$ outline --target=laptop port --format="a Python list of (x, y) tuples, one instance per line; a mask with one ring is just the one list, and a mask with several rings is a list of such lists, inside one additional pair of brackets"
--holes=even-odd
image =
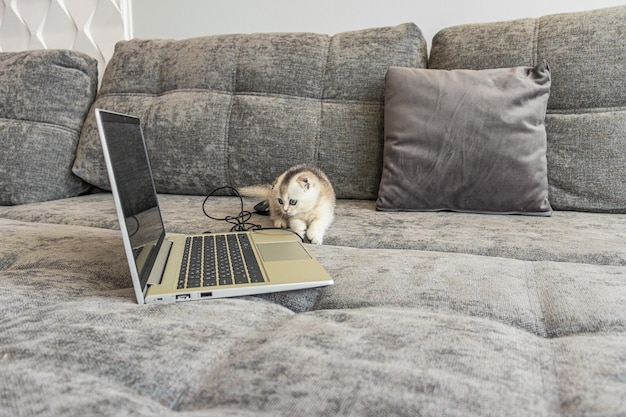
[(205, 298), (212, 297), (212, 292), (201, 292), (201, 298)]
[(191, 295), (189, 294), (180, 294), (176, 295), (176, 300), (179, 301), (189, 300), (191, 299)]

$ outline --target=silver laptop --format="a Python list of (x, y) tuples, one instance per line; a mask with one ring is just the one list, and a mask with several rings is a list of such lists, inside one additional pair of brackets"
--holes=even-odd
[(263, 229), (239, 233), (184, 235), (166, 235), (139, 118), (96, 108), (95, 113), (112, 191), (123, 237), (123, 242), (138, 303), (171, 302), (239, 296), (301, 289), (332, 285), (334, 281), (317, 260), (311, 254), (298, 236), (286, 230)]

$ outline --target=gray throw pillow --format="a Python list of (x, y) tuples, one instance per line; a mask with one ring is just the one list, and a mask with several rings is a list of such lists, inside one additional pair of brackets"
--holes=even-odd
[(545, 116), (551, 81), (549, 67), (543, 62), (534, 67), (523, 67), (477, 70), (431, 70), (395, 67), (389, 69), (386, 76), (385, 99), (385, 138), (382, 175), (377, 203), (378, 210), (399, 210), (430, 211), (447, 210), (485, 213), (550, 215), (552, 211), (548, 198)]
[(626, 5), (572, 13), (560, 13), (541, 17), (499, 22), (461, 25), (442, 29), (432, 39), (429, 60), (429, 68), (442, 70), (500, 68), (534, 64), (539, 56), (550, 63), (552, 82), (546, 117), (548, 179), (550, 203), (553, 209), (617, 213), (626, 213), (626, 96)]

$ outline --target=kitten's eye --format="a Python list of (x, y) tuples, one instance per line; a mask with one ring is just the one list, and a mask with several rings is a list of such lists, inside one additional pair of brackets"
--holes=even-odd
[(283, 205), (284, 203), (282, 199), (280, 198), (277, 199), (277, 200), (280, 205)]
[(293, 199), (290, 199), (289, 202), (290, 205), (294, 206), (296, 205), (298, 201)]

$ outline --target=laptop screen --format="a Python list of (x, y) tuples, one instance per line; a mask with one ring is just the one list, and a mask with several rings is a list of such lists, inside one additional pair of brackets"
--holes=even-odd
[(124, 224), (126, 228), (133, 252), (135, 264), (142, 288), (146, 287), (147, 280), (158, 251), (158, 243), (166, 236), (158, 204), (157, 197), (139, 119), (128, 116), (100, 111), (99, 114), (112, 168), (120, 204), (124, 219)]

